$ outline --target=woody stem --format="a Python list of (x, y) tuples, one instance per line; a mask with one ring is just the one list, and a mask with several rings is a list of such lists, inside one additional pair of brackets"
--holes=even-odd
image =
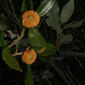
[(11, 55), (14, 56), (22, 55), (23, 52), (17, 52), (13, 54)]
[(24, 36), (25, 29), (23, 29), (20, 36), (16, 39), (15, 38), (14, 42), (9, 45), (8, 48), (10, 48), (16, 44), (18, 41), (19, 43), (19, 39), (20, 41)]

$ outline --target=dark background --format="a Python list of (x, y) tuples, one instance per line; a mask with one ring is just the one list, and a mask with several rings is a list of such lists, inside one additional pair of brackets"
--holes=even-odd
[[(36, 62), (32, 66), (33, 77), (35, 84), (36, 85), (53, 85), (51, 84), (56, 85), (67, 85), (66, 81), (62, 78), (56, 70), (56, 68), (44, 61), (42, 61), (38, 58)], [(60, 68), (62, 71), (63, 66), (65, 71), (67, 73), (66, 76), (69, 73), (73, 82), (75, 82), (71, 84), (74, 85), (85, 85), (85, 58), (77, 58), (82, 62), (80, 63), (75, 57), (69, 58), (71, 57), (67, 58), (66, 58), (60, 62), (57, 61), (57, 64), (61, 66), (62, 68)], [(0, 85), (24, 85), (24, 78), (26, 74), (26, 69), (27, 68), (23, 67), (27, 65), (23, 65), (22, 67), (24, 71), (25, 72), (20, 72), (10, 69), (5, 63), (2, 59), (1, 55), (0, 57)], [(62, 47), (62, 50), (67, 51), (69, 50), (79, 52), (85, 52), (85, 24), (82, 25), (82, 26), (75, 30), (69, 30), (74, 36), (74, 41), (70, 44)], [(75, 11), (71, 19), (72, 20), (80, 20), (85, 18), (85, 1), (83, 0), (75, 0)], [(41, 32), (43, 32), (43, 34), (48, 40), (48, 35), (50, 34), (50, 30), (49, 30), (47, 25), (44, 21), (41, 26)], [(21, 4), (22, 0), (13, 0), (14, 4), (14, 7), (16, 2), (16, 7), (14, 8), (20, 8)], [(35, 7), (34, 9), (36, 10), (38, 6), (42, 0), (33, 0), (35, 4), (34, 3)], [(60, 8), (62, 8), (62, 7), (67, 0), (63, 1), (64, 0), (58, 0)], [(3, 10), (6, 14), (6, 9), (4, 8), (0, 11), (2, 12)], [(15, 11), (19, 14), (20, 13), (19, 9), (18, 9)], [(2, 50), (2, 48), (0, 48), (0, 53)], [(44, 26), (45, 30), (43, 29), (42, 29)], [(5, 8), (6, 6), (4, 5)], [(19, 3), (20, 5), (18, 5)], [(0, 8), (1, 10), (1, 6)], [(52, 29), (51, 31), (53, 31)], [(70, 71), (68, 70), (70, 69)], [(45, 75), (45, 79), (44, 77)], [(77, 40), (79, 41), (76, 41)], [(68, 68), (69, 66), (69, 69)]]

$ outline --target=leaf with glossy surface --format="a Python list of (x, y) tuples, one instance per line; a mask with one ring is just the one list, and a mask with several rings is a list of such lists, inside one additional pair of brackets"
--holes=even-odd
[(59, 23), (59, 10), (60, 12), (59, 7), (57, 1), (55, 1), (54, 5), (51, 10), (47, 13), (48, 18), (46, 20), (46, 24), (47, 22), (48, 26), (52, 27), (54, 30), (59, 31), (60, 28)]
[(2, 51), (2, 57), (5, 63), (12, 69), (22, 72), (21, 67), (20, 69), (19, 64), (18, 61), (14, 58), (16, 57), (11, 56), (11, 53), (8, 47), (5, 47)]
[(47, 15), (47, 13), (53, 6), (55, 2), (55, 0), (44, 0), (40, 5), (38, 9), (37, 8), (37, 12), (38, 12), (40, 16), (44, 16), (46, 13)]
[(66, 34), (68, 35), (64, 35), (60, 40), (60, 44), (68, 44), (72, 42), (73, 38), (74, 37), (70, 34)]
[(62, 23), (66, 23), (71, 17), (74, 11), (74, 0), (69, 0), (69, 2), (65, 4), (62, 10), (61, 14), (60, 19)]

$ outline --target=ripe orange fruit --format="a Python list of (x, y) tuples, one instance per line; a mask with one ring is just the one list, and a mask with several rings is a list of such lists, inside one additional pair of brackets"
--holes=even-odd
[(31, 64), (34, 63), (37, 57), (37, 56), (36, 52), (32, 49), (26, 49), (22, 56), (22, 61), (27, 64)]
[(22, 18), (22, 23), (24, 27), (28, 28), (35, 27), (39, 24), (40, 20), (40, 17), (38, 13), (32, 10), (28, 11), (27, 11), (23, 13)]

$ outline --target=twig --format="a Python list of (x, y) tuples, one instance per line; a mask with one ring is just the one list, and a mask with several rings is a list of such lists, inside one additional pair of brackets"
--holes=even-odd
[(9, 45), (8, 48), (10, 48), (15, 45), (18, 41), (22, 39), (24, 36), (25, 29), (23, 29), (21, 33), (21, 36), (14, 40), (14, 42)]
[(81, 57), (85, 58), (85, 52), (60, 52), (60, 56), (63, 58), (76, 57), (80, 57), (81, 59)]
[(63, 51), (59, 52), (58, 56), (57, 54), (56, 56), (56, 60), (62, 60), (66, 58), (74, 58), (72, 57), (77, 58), (75, 57), (81, 58), (85, 58), (85, 52), (61, 52)]
[(83, 71), (85, 71), (85, 68), (81, 62), (76, 56), (75, 58), (79, 64)]
[(17, 36), (17, 35), (12, 32), (11, 30), (7, 30), (8, 33), (10, 38), (13, 39)]
[(50, 64), (59, 75), (63, 80), (64, 78), (65, 83), (68, 85), (69, 85), (69, 82), (66, 78), (65, 74), (58, 64), (54, 65), (53, 63), (51, 64)]
[(22, 55), (23, 52), (17, 52), (13, 54), (11, 55), (14, 56)]
[(32, 0), (30, 0), (30, 5), (31, 11), (33, 8), (33, 4)]
[(66, 67), (72, 79), (79, 85), (82, 85), (80, 83), (72, 73), (67, 65)]
[(46, 18), (46, 16), (44, 16), (41, 21), (37, 28), (39, 29), (42, 23)]

